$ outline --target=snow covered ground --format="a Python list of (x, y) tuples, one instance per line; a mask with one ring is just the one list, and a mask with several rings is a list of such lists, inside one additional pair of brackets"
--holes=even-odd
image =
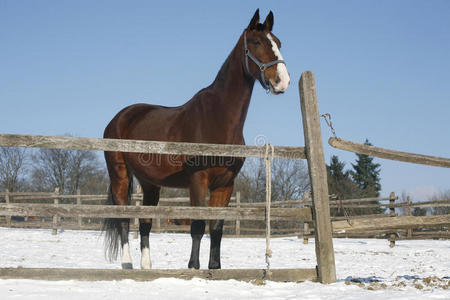
[[(267, 282), (262, 285), (240, 282), (234, 280), (222, 281), (160, 279), (149, 282), (136, 282), (131, 280), (94, 282), (72, 281), (6, 280), (0, 280), (0, 299), (194, 299), (393, 299), (450, 299), (450, 241), (398, 241), (395, 248), (389, 248), (389, 242), (385, 240), (363, 239), (334, 239), (338, 283), (327, 285), (312, 282), (296, 283), (283, 283)], [(104, 260), (103, 239), (98, 232), (86, 231), (63, 231), (52, 237), (50, 230), (28, 230), (0, 228), (0, 267), (20, 267), (89, 268), (119, 268), (119, 262), (111, 263)], [(151, 255), (153, 268), (170, 269), (186, 268), (190, 252), (191, 240), (189, 235), (179, 234), (151, 234), (150, 239)], [(265, 268), (265, 240), (260, 238), (240, 239), (224, 238), (222, 244), (222, 268)], [(273, 257), (271, 261), (272, 268), (315, 268), (314, 240), (304, 246), (302, 239), (292, 238), (272, 238)], [(209, 238), (205, 235), (201, 250), (201, 268), (207, 267), (209, 254)], [(135, 269), (139, 266), (139, 242), (130, 236)]]

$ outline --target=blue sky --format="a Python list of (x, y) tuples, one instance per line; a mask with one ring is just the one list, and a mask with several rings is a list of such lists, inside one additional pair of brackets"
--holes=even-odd
[[(0, 133), (12, 133), (53, 135), (71, 134), (86, 137), (101, 137), (106, 124), (122, 107), (139, 102), (154, 103), (169, 106), (179, 105), (190, 99), (198, 90), (210, 84), (256, 9), (260, 8), (263, 19), (271, 9), (275, 17), (274, 33), (283, 41), (281, 50), (291, 76), (291, 86), (284, 95), (267, 95), (258, 83), (255, 87), (245, 128), (247, 144), (253, 144), (254, 137), (263, 134), (275, 145), (304, 145), (297, 82), (303, 70), (312, 70), (316, 76), (320, 111), (331, 113), (337, 136), (362, 143), (367, 137), (375, 146), (450, 158), (449, 119), (450, 95), (450, 1), (222, 1), (218, 3), (210, 1), (10, 1), (0, 0)], [(450, 189), (450, 170), (375, 159), (381, 164), (382, 194), (410, 192), (416, 200), (424, 200), (434, 192)], [(331, 132), (323, 125), (326, 161), (335, 153), (351, 167), (356, 155), (334, 149), (326, 144)]]

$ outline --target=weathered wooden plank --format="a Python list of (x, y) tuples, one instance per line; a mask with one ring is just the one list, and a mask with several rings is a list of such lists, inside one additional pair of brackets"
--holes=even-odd
[(261, 269), (231, 269), (209, 270), (180, 269), (128, 270), (88, 269), (63, 269), (41, 268), (0, 268), (0, 279), (23, 279), (46, 280), (58, 281), (65, 280), (94, 281), (105, 281), (130, 279), (137, 281), (149, 281), (161, 278), (176, 278), (185, 280), (189, 280), (193, 278), (200, 278), (210, 280), (228, 280), (232, 279), (249, 282), (257, 280), (269, 280), (279, 282), (290, 282), (317, 281), (317, 277), (315, 269), (273, 269), (269, 271)]
[[(240, 234), (240, 220), (236, 220), (235, 223), (235, 234), (239, 236)], [(235, 204), (238, 209), (242, 208), (241, 207), (240, 204), (240, 192), (238, 192), (240, 191), (236, 192), (236, 202)]]
[[(199, 207), (185, 207), (171, 206), (173, 207), (129, 206), (97, 205), (84, 205), (60, 204), (56, 205), (50, 204), (37, 204), (21, 203), (19, 204), (0, 204), (0, 215), (11, 216), (44, 216), (75, 217), (79, 216), (83, 217), (102, 218), (158, 218), (181, 219), (213, 219), (233, 220), (237, 219), (244, 220), (265, 220), (265, 208), (247, 208)], [(307, 208), (274, 208), (271, 212), (271, 218), (274, 220), (285, 220), (312, 221), (311, 209)]]
[(351, 220), (350, 224), (346, 221), (333, 221), (332, 224), (334, 232), (352, 232), (372, 230), (402, 229), (415, 228), (419, 228), (433, 226), (450, 225), (450, 215), (439, 215), (435, 216), (424, 216), (420, 217), (412, 216), (406, 216), (387, 218), (383, 218), (359, 219)]
[(429, 165), (434, 166), (441, 167), (450, 168), (450, 158), (445, 158), (425, 155), (405, 152), (398, 151), (382, 148), (366, 145), (336, 138), (333, 137), (329, 139), (329, 143), (332, 147), (347, 151), (359, 153), (386, 159), (419, 164)]
[[(25, 222), (12, 222), (10, 228), (36, 229), (53, 229), (53, 222), (31, 221)], [(97, 224), (93, 223), (80, 225), (76, 223), (72, 222), (62, 222), (58, 225), (58, 229), (63, 230), (89, 230), (100, 231), (102, 228), (102, 224)], [(2, 226), (1, 221), (0, 226)]]
[(300, 97), (305, 145), (306, 155), (308, 162), (308, 166), (310, 177), (316, 235), (316, 258), (317, 256), (319, 278), (322, 283), (331, 283), (336, 282), (336, 275), (335, 262), (332, 238), (332, 233), (329, 204), (328, 200), (329, 196), (327, 181), (327, 174), (323, 150), (319, 111), (314, 76), (311, 71), (306, 71), (302, 73), (299, 83)]
[[(10, 192), (9, 195), (12, 196), (39, 196), (44, 195), (51, 196), (54, 194), (50, 192)], [(5, 196), (5, 193), (1, 192), (0, 191), (0, 195), (1, 197)]]
[[(5, 202), (6, 204), (10, 204), (9, 189), (6, 189), (5, 192)], [(10, 225), (11, 223), (11, 216), (6, 216), (6, 221), (7, 225)]]
[[(310, 200), (309, 202), (303, 201), (273, 201), (275, 202), (271, 202), (271, 207), (287, 206), (290, 207), (304, 205), (311, 205), (312, 203)], [(251, 203), (240, 203), (241, 208), (242, 207), (265, 207), (265, 202), (253, 202)], [(230, 203), (229, 206), (233, 207), (237, 205), (234, 203)]]
[[(389, 201), (392, 199), (389, 197), (369, 197), (371, 198), (352, 199), (348, 199), (342, 200), (332, 199), (330, 200), (330, 204), (332, 204), (336, 205), (342, 203), (354, 203), (365, 202), (384, 201)], [(398, 199), (398, 197), (395, 198)]]
[[(56, 215), (53, 215), (53, 223), (52, 234), (55, 235), (57, 234), (57, 229), (60, 218), (60, 216)], [(54, 198), (54, 204), (56, 207), (59, 203), (59, 199), (58, 198)], [(56, 197), (59, 193), (59, 188), (55, 188), (55, 195)]]
[[(380, 207), (387, 208), (412, 207), (410, 208), (421, 207), (450, 207), (450, 203), (447, 199), (442, 201), (437, 201), (417, 202), (409, 204), (405, 202), (405, 203), (383, 204), (382, 203), (378, 204), (374, 204), (354, 205), (342, 205), (344, 208), (376, 208)], [(340, 207), (341, 205), (331, 204), (330, 203), (330, 207)]]
[[(264, 157), (265, 153), (265, 146), (260, 146), (239, 145), (217, 144), (187, 143), (136, 140), (114, 139), (88, 138), (60, 136), (24, 135), (8, 134), (0, 134), (0, 146), (64, 149), (93, 150), (144, 153), (168, 154), (181, 155), (191, 155), (237, 157)], [(274, 150), (274, 157), (283, 158), (305, 158), (304, 147), (294, 147), (276, 146)]]
[[(376, 237), (385, 238), (388, 233), (392, 233), (393, 231), (392, 229), (388, 229), (386, 230), (364, 231), (341, 232), (333, 232), (333, 238), (372, 238)], [(313, 238), (314, 237), (314, 233), (312, 231), (312, 233), (302, 236), (308, 238)], [(403, 229), (396, 229), (395, 232), (399, 232)]]
[(381, 218), (392, 217), (391, 215), (387, 214), (370, 214), (366, 215), (354, 215), (349, 217), (345, 216), (342, 216), (332, 217), (332, 221), (344, 220), (351, 219), (349, 220), (360, 219), (377, 218)]

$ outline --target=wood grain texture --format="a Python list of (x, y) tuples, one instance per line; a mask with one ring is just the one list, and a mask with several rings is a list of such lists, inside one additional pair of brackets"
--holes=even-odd
[[(183, 207), (175, 206), (171, 207), (129, 206), (97, 205), (84, 205), (60, 204), (56, 205), (50, 204), (41, 204), (27, 203), (13, 204), (0, 204), (0, 215), (9, 216), (40, 216), (49, 217), (53, 216), (64, 217), (73, 217), (110, 218), (158, 218), (181, 219), (202, 219), (213, 220), (217, 219), (230, 220), (265, 220), (265, 208), (244, 208), (202, 207)], [(274, 220), (283, 220), (312, 221), (311, 208), (272, 208), (270, 217)]]
[(175, 278), (187, 280), (194, 278), (199, 278), (211, 280), (228, 280), (232, 279), (249, 282), (257, 280), (269, 280), (279, 282), (290, 282), (317, 281), (316, 269), (273, 269), (269, 271), (261, 269), (225, 269), (213, 270), (175, 269), (133, 270), (86, 269), (70, 269), (34, 268), (0, 268), (0, 279), (25, 279), (48, 280), (56, 281), (63, 280), (98, 281), (105, 281), (130, 279), (137, 281), (149, 281), (161, 278)]
[(336, 221), (332, 222), (333, 230), (335, 232), (352, 232), (374, 230), (389, 230), (415, 228), (421, 228), (445, 225), (450, 225), (450, 215), (438, 215), (436, 216), (424, 216), (420, 217), (412, 216), (405, 216), (386, 218), (355, 219), (350, 222), (344, 221)]
[(339, 149), (366, 155), (392, 160), (412, 163), (419, 164), (435, 166), (440, 167), (450, 168), (450, 158), (445, 158), (425, 155), (405, 152), (398, 151), (382, 148), (366, 145), (332, 137), (328, 141), (331, 146)]
[(329, 197), (327, 179), (327, 174), (323, 150), (322, 138), (320, 124), (320, 119), (314, 75), (311, 71), (306, 71), (302, 73), (299, 83), (300, 98), (306, 154), (308, 162), (308, 166), (310, 177), (313, 206), (313, 213), (315, 226), (316, 254), (318, 265), (319, 280), (323, 283), (331, 283), (336, 282), (336, 274), (334, 252), (332, 238), (332, 233), (329, 204)]
[[(39, 148), (68, 149), (87, 150), (113, 151), (124, 152), (149, 153), (163, 154), (184, 155), (218, 156), (233, 157), (264, 157), (265, 153), (265, 146), (232, 145), (218, 144), (184, 143), (117, 139), (87, 138), (76, 137), (56, 136), (25, 135), (7, 134), (0, 134), (0, 146)], [(304, 147), (294, 147), (276, 146), (274, 149), (274, 157), (280, 158), (303, 159), (306, 157)]]

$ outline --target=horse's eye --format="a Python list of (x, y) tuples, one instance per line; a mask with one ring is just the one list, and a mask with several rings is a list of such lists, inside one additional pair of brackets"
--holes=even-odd
[(257, 46), (261, 44), (260, 43), (258, 40), (253, 40), (252, 43)]

